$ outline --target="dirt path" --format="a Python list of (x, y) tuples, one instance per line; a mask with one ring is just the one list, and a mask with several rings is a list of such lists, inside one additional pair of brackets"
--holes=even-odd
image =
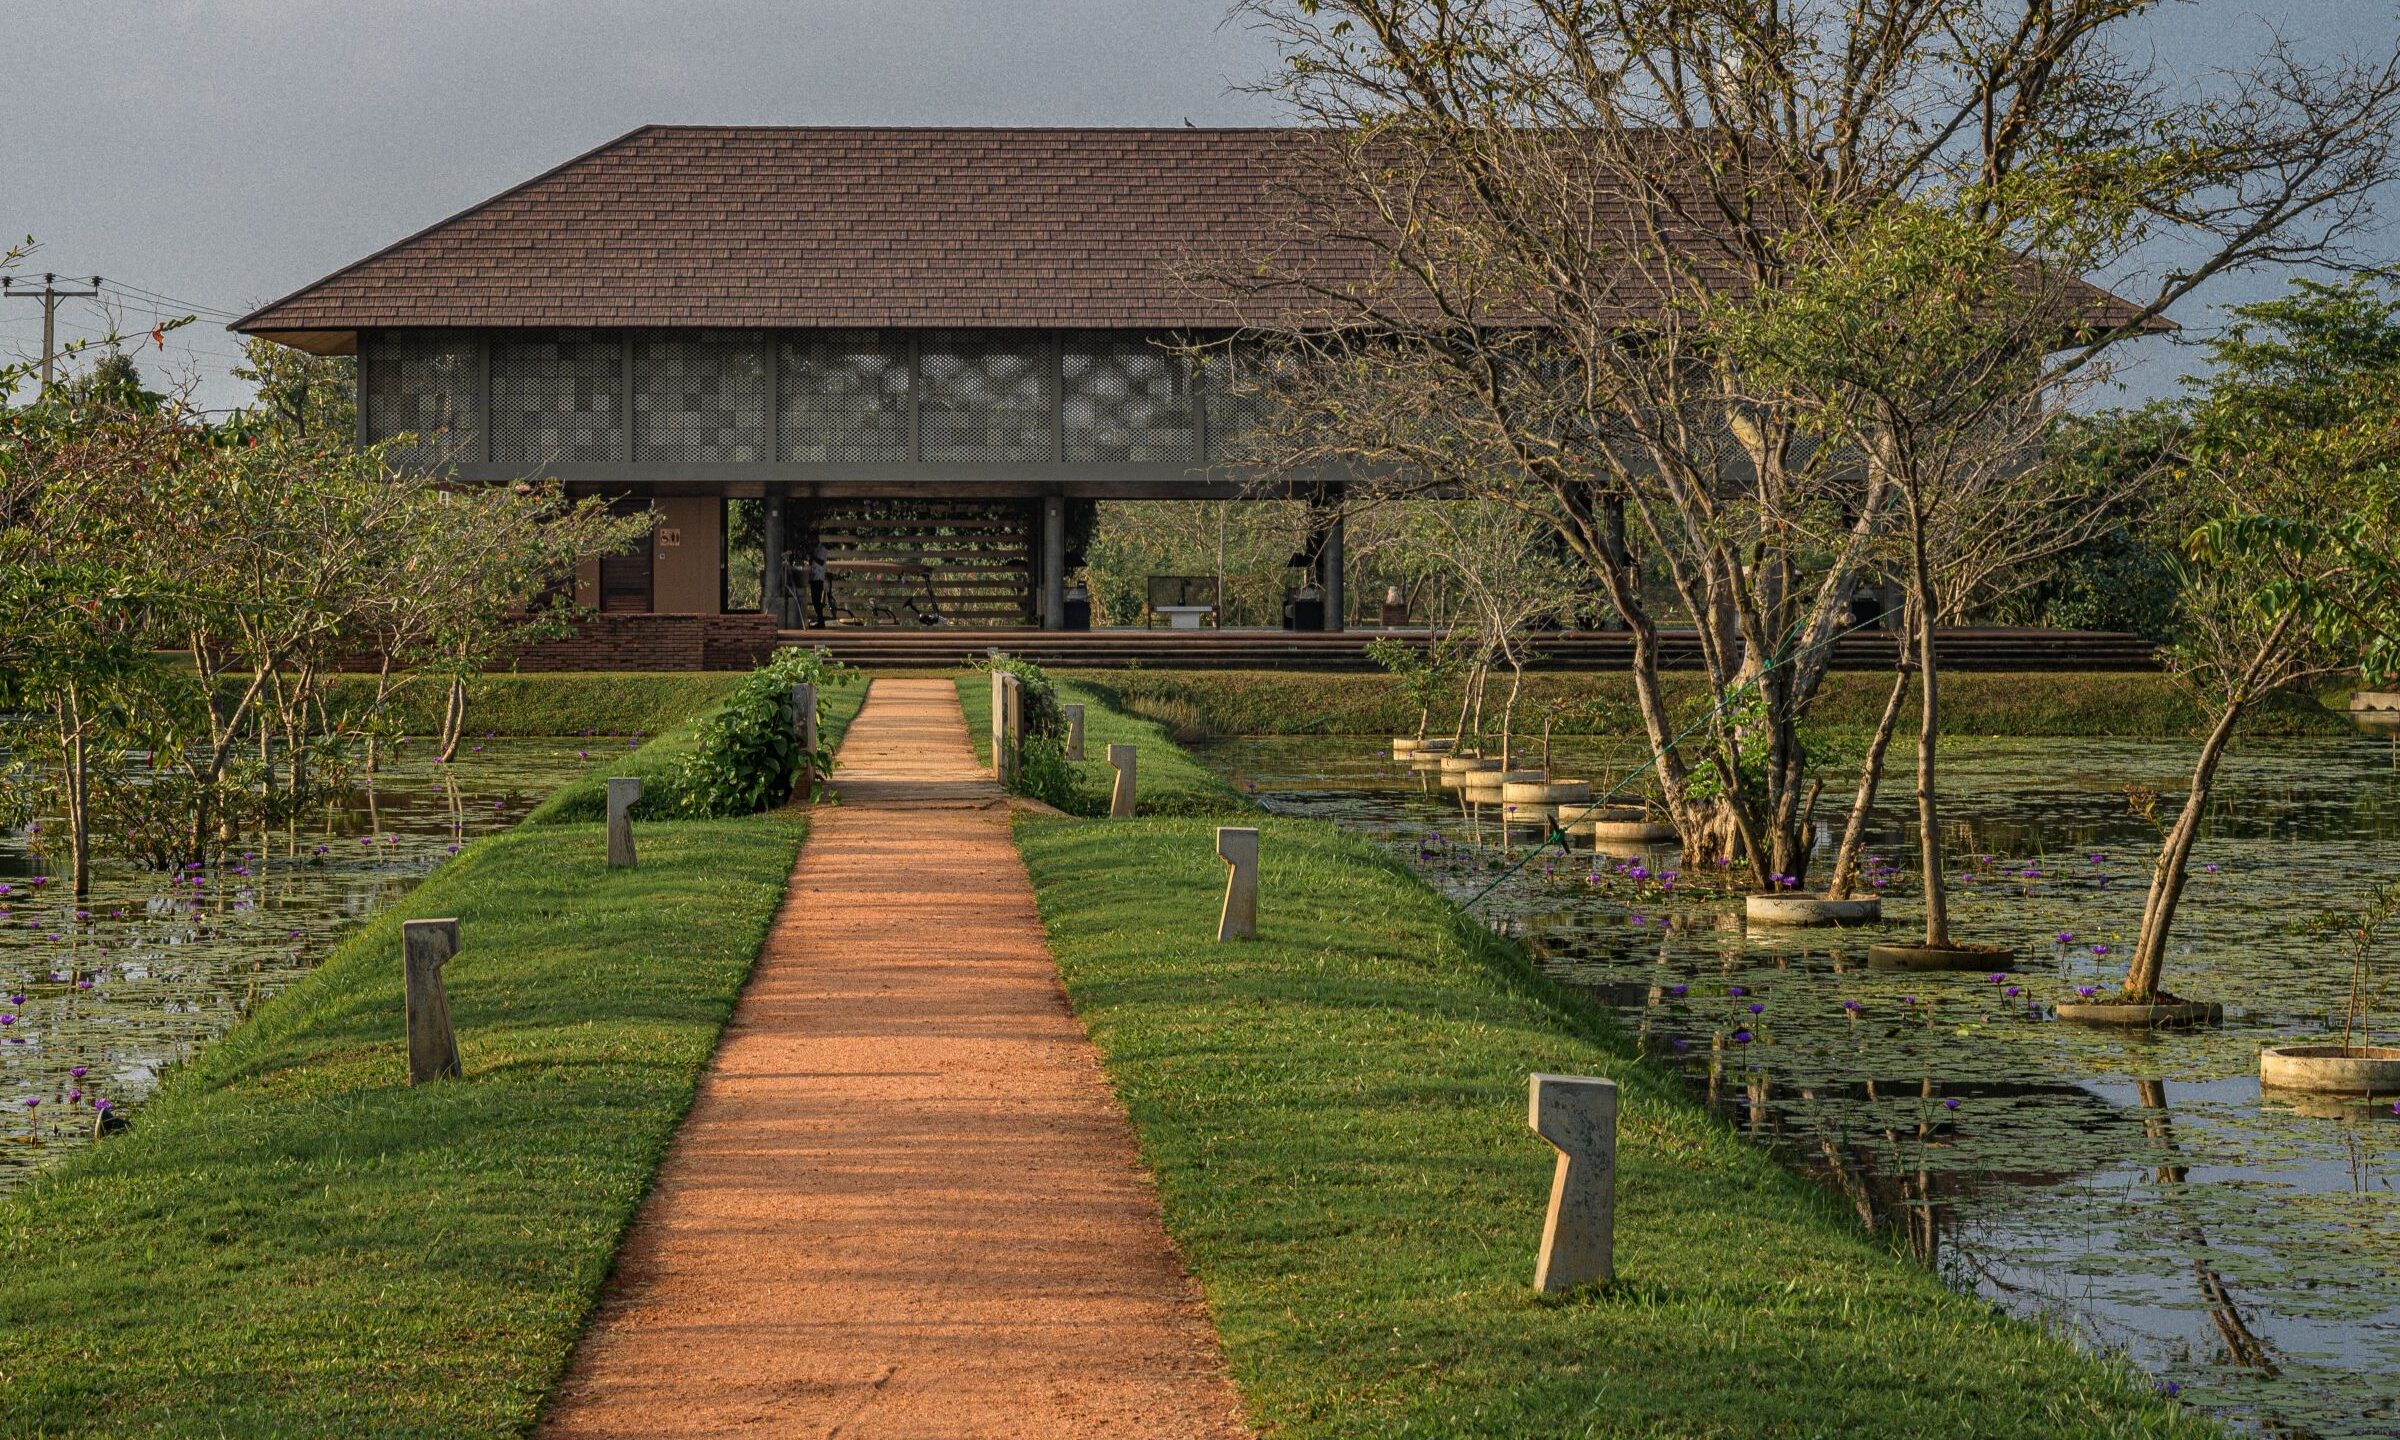
[(841, 751), (843, 804), (818, 811), (773, 932), (541, 1432), (545, 1436), (1046, 1437), (1234, 1437), (1248, 1435), (1203, 1306), (1160, 1226), (1154, 1192), (1089, 1041), (1066, 1005), (1007, 826), (1005, 799), (974, 763), (949, 680), (877, 680)]

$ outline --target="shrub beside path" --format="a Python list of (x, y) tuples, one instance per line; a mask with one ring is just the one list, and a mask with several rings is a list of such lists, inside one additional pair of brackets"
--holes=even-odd
[(841, 749), (841, 805), (816, 810), (781, 912), (695, 1102), (619, 1255), (608, 1290), (541, 1431), (548, 1436), (1060, 1437), (1236, 1437), (1248, 1434), (1206, 1310), (1160, 1224), (1156, 1194), (1088, 1037), (1067, 1005), (1008, 825), (1007, 799), (974, 762), (951, 681), (878, 679)]

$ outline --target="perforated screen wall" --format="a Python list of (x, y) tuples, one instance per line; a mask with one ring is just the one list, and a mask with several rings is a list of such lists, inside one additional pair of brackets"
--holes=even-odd
[(412, 467), (432, 468), (480, 458), (480, 417), (477, 390), (481, 382), (479, 349), (473, 339), (452, 334), (397, 332), (373, 336), (363, 352), (363, 391), (366, 437), (375, 443), (406, 434), (418, 438), (392, 452), (396, 463)]
[[(1240, 456), (1235, 442), (1271, 402), (1272, 383), (1250, 351), (1213, 349), (1198, 363), (1158, 337), (1135, 333), (1002, 331), (827, 331), (784, 333), (753, 330), (623, 332), (391, 333), (368, 336), (363, 393), (369, 439), (419, 434), (402, 460), (428, 466), (485, 460), (529, 472), (554, 464), (730, 464), (774, 461), (830, 465), (1083, 464), (1186, 465)], [(488, 368), (489, 396), (477, 392)]]
[(608, 462), (623, 458), (623, 345), (618, 336), (559, 331), (553, 335), (495, 338), (491, 350), (492, 457), (495, 463), (522, 465)]
[(647, 462), (716, 463), (769, 460), (771, 441), (768, 343), (763, 332), (718, 332), (700, 335), (646, 336), (637, 339), (634, 351), (635, 460)]
[(1084, 334), (1065, 336), (1060, 347), (1061, 423), (1064, 436), (1064, 459), (1070, 462), (1173, 463), (1200, 460), (1200, 434), (1188, 360), (1139, 335)]
[(780, 375), (784, 459), (799, 462), (881, 464), (910, 460), (910, 388), (906, 336), (890, 332), (849, 331), (789, 337), (781, 342)]
[(1055, 433), (1051, 396), (1049, 346), (1045, 336), (1020, 332), (928, 332), (919, 343), (921, 460), (933, 463), (1039, 462), (1054, 459)]

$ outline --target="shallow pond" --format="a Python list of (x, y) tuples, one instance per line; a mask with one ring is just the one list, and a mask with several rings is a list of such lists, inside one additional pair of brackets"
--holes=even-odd
[[(2255, 1056), (2261, 1044), (2321, 1034), (2345, 1003), (2350, 965), (2338, 942), (2307, 933), (2308, 922), (2400, 871), (2400, 780), (2384, 740), (2259, 741), (2236, 751), (2204, 839), (2166, 973), (2169, 987), (2226, 1005), (2222, 1028), (2147, 1036), (2057, 1022), (2047, 1007), (2079, 984), (2112, 986), (2138, 923), (2156, 829), (2128, 809), (2127, 784), (2178, 794), (2193, 748), (2176, 742), (1982, 741), (1944, 747), (1956, 933), (2018, 946), (2023, 967), (2006, 975), (1897, 975), (1864, 967), (1869, 932), (1746, 930), (1736, 901), (1673, 872), (1672, 853), (1610, 856), (1510, 847), (1369, 740), (1247, 740), (1212, 747), (1210, 760), (1273, 811), (1330, 820), (1389, 845), (1437, 887), (1522, 940), (1550, 972), (1589, 990), (1743, 1130), (1825, 1181), (1875, 1227), (1893, 1232), (1957, 1283), (2129, 1357), (2188, 1402), (2272, 1435), (2400, 1436), (2400, 1116), (2391, 1105), (2262, 1099)], [(1899, 934), (1917, 917), (1906, 776), (1887, 794), (1869, 850), (1890, 867), (1886, 907)], [(1559, 750), (1554, 773), (1623, 776), (1639, 754), (1586, 744)]]
[(59, 869), (20, 833), (0, 834), (0, 1126), (0, 1190), (89, 1141), (102, 1106), (137, 1123), (139, 1106), (166, 1067), (192, 1054), (327, 955), (342, 938), (474, 838), (511, 826), (539, 800), (624, 739), (585, 739), (488, 739), (464, 748), (451, 765), (409, 751), (385, 766), (372, 790), (355, 789), (286, 831), (245, 838), (225, 864), (176, 873), (102, 861), (87, 899), (74, 900)]

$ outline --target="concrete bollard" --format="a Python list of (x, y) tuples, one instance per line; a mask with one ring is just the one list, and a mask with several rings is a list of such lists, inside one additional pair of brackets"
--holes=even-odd
[(1084, 759), (1084, 706), (1079, 703), (1067, 703), (1060, 706), (1066, 728), (1065, 755), (1066, 760), (1079, 762)]
[(404, 1011), (411, 1085), (420, 1084), (444, 1077), (458, 1077), (462, 1071), (441, 974), (442, 968), (457, 952), (459, 940), (458, 920), (451, 918), (408, 921), (403, 923)]
[(632, 868), (636, 862), (630, 810), (642, 795), (642, 781), (637, 777), (611, 777), (606, 780), (607, 814), (607, 868)]
[(1227, 888), (1221, 912), (1217, 938), (1220, 944), (1229, 940), (1256, 938), (1257, 928), (1259, 830), (1247, 827), (1217, 827), (1217, 853), (1229, 866)]
[(1024, 735), (1023, 722), (1024, 683), (1018, 676), (1010, 675), (1004, 688), (1005, 715), (1003, 731), (1007, 746), (1009, 783), (1013, 784), (1020, 770)]
[(1110, 818), (1133, 818), (1136, 812), (1136, 772), (1138, 753), (1136, 746), (1128, 744), (1110, 744), (1107, 748), (1107, 761), (1116, 771), (1112, 789)]
[(1530, 1078), (1529, 1126), (1559, 1151), (1537, 1265), (1536, 1287), (1548, 1293), (1613, 1279), (1613, 1217), (1618, 1099), (1616, 1082), (1602, 1078), (1535, 1073)]
[(994, 777), (1004, 788), (1011, 779), (1008, 763), (1006, 718), (1007, 714), (1007, 685), (1010, 677), (1006, 672), (995, 669), (991, 672), (990, 719), (990, 742)]
[(796, 795), (801, 804), (813, 803), (818, 778), (814, 758), (819, 742), (817, 693), (815, 683), (802, 681), (793, 683), (791, 695), (793, 731), (803, 753), (796, 784)]

